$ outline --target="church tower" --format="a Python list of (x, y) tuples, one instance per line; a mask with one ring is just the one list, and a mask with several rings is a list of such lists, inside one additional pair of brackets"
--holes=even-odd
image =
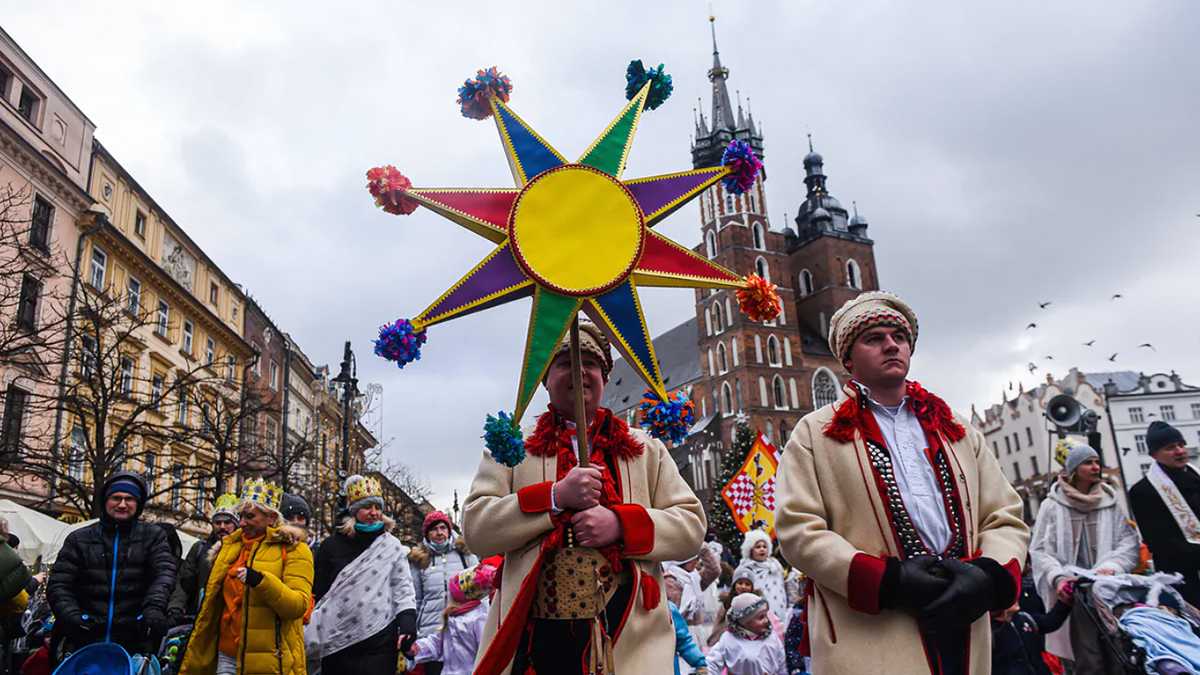
[[(692, 398), (696, 405), (698, 418), (706, 422), (707, 447), (730, 448), (738, 415), (748, 416), (751, 425), (779, 444), (799, 418), (808, 398), (801, 391), (807, 381), (798, 345), (796, 307), (789, 264), (788, 236), (771, 230), (766, 210), (765, 172), (750, 191), (741, 195), (728, 194), (719, 182), (700, 196), (701, 244), (694, 250), (740, 274), (754, 272), (778, 285), (785, 311), (773, 322), (751, 322), (740, 313), (733, 290), (702, 289), (696, 292), (697, 326), (702, 377), (693, 387)], [(723, 66), (716, 41), (714, 17), (709, 16), (713, 45), (713, 64), (707, 75), (712, 85), (711, 115), (698, 110), (691, 152), (695, 168), (719, 165), (725, 148), (733, 138), (747, 142), (761, 158), (765, 156), (762, 131), (737, 95), (736, 107), (728, 89), (729, 69)]]

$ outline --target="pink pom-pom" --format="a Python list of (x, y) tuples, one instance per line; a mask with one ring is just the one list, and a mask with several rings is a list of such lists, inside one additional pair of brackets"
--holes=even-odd
[(375, 167), (367, 171), (368, 185), (368, 190), (374, 198), (377, 206), (387, 212), (397, 215), (409, 215), (420, 205), (418, 201), (407, 195), (407, 190), (412, 187), (411, 181), (390, 164), (382, 167)]

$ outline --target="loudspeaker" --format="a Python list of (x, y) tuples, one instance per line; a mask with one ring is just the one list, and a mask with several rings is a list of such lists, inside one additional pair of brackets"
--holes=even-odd
[(1044, 415), (1057, 427), (1064, 430), (1076, 427), (1082, 418), (1084, 410), (1081, 404), (1072, 396), (1065, 394), (1061, 394), (1052, 398), (1046, 405)]

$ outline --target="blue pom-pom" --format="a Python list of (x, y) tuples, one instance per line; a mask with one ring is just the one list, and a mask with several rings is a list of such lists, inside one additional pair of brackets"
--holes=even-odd
[(665, 73), (663, 64), (647, 70), (640, 59), (631, 61), (627, 68), (626, 99), (630, 100), (640, 91), (647, 81), (652, 81), (645, 104), (645, 109), (654, 110), (667, 100), (673, 92), (673, 85), (671, 76)]
[(729, 143), (722, 156), (721, 165), (731, 167), (731, 173), (721, 180), (727, 193), (738, 195), (745, 193), (753, 186), (762, 168), (762, 163), (756, 155), (750, 145), (744, 141), (734, 140)]
[(520, 430), (512, 416), (500, 410), (496, 416), (489, 414), (485, 420), (483, 437), (485, 444), (495, 461), (509, 467), (514, 467), (524, 460), (525, 454), (524, 443)]
[(512, 88), (512, 84), (509, 78), (501, 73), (495, 66), (486, 69), (481, 69), (477, 71), (476, 77), (465, 80), (458, 90), (458, 101), (462, 115), (471, 119), (481, 120), (493, 115), (489, 99), (494, 97), (503, 102), (508, 102)]
[(691, 427), (695, 421), (695, 405), (681, 390), (672, 395), (664, 402), (653, 390), (646, 390), (639, 406), (640, 420), (639, 424), (653, 437), (662, 440), (668, 440), (677, 445), (685, 440)]
[(374, 353), (388, 360), (396, 362), (400, 368), (413, 361), (420, 359), (420, 349), (427, 339), (426, 331), (416, 331), (410, 321), (406, 319), (398, 319), (394, 322), (383, 326), (379, 330), (379, 338), (374, 341)]

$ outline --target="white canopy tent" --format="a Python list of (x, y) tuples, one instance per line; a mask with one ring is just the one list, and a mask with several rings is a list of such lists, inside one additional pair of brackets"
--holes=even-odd
[[(48, 565), (53, 564), (69, 533), (97, 522), (97, 518), (66, 526), (52, 543), (44, 558), (44, 562)], [(187, 533), (180, 529), (175, 529), (182, 543), (182, 555), (186, 555), (191, 548), (199, 539), (192, 535)]]
[(9, 525), (9, 530), (21, 540), (17, 551), (26, 565), (33, 566), (40, 555), (45, 560), (51, 549), (58, 551), (54, 543), (60, 536), (65, 537), (65, 531), (69, 528), (67, 524), (40, 512), (7, 499), (0, 499), (0, 516), (6, 519)]

